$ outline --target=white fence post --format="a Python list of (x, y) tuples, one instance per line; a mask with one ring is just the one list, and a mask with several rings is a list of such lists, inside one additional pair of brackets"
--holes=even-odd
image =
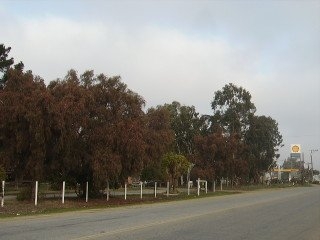
[(62, 204), (64, 204), (65, 196), (65, 181), (63, 181), (62, 190)]
[(220, 189), (222, 192), (222, 179), (220, 179)]
[(207, 195), (207, 181), (205, 181), (205, 191)]
[(107, 201), (109, 201), (109, 179), (107, 182)]
[(169, 188), (170, 182), (168, 180), (167, 185), (167, 198), (169, 195)]
[(38, 196), (38, 181), (36, 181), (35, 188), (35, 206), (37, 206)]
[(144, 182), (140, 181), (140, 199), (142, 199), (142, 193), (143, 183)]
[(157, 195), (157, 182), (155, 182), (154, 191), (154, 196), (156, 199)]
[(213, 192), (217, 191), (216, 190), (216, 188), (215, 184), (216, 184), (214, 180), (213, 182)]
[(190, 194), (190, 181), (188, 181), (187, 184), (187, 191), (189, 197)]
[(89, 191), (88, 187), (89, 188), (88, 184), (88, 180), (86, 183), (86, 202), (88, 202), (88, 189)]
[(5, 185), (5, 181), (2, 181), (2, 193), (1, 206), (2, 208), (4, 205), (4, 197)]
[(197, 194), (199, 197), (200, 193), (200, 178), (198, 178), (197, 183)]
[(125, 190), (124, 188), (125, 192), (125, 196), (124, 197), (126, 201), (127, 197), (127, 184), (125, 182)]

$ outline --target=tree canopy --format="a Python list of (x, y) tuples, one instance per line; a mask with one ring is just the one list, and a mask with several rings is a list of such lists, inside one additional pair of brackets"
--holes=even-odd
[(92, 69), (79, 75), (76, 70), (69, 70), (64, 78), (55, 80), (46, 85), (44, 80), (30, 71), (25, 71), (23, 63), (14, 65), (13, 58), (8, 57), (11, 48), (0, 44), (0, 70), (2, 74), (0, 85), (0, 165), (7, 172), (7, 176), (15, 181), (36, 180), (55, 182), (66, 180), (73, 184), (90, 182), (92, 194), (97, 193), (109, 182), (114, 186), (121, 184), (130, 176), (136, 176), (146, 180), (170, 178), (175, 188), (178, 176), (185, 174), (193, 167), (191, 174), (194, 178), (202, 177), (211, 180), (228, 178), (235, 182), (255, 180), (279, 157), (277, 151), (282, 145), (282, 138), (276, 121), (270, 117), (255, 115), (256, 109), (251, 99), (251, 94), (243, 88), (230, 83), (214, 93), (212, 105), (213, 115), (202, 115), (197, 112), (195, 107), (183, 105), (177, 101), (144, 110), (145, 104), (143, 97), (129, 89), (119, 76), (110, 77), (103, 74), (96, 75)]
[(162, 169), (164, 174), (171, 183), (173, 189), (171, 190), (175, 191), (177, 184), (178, 179), (181, 175), (186, 174), (190, 165), (190, 162), (182, 155), (171, 152), (166, 154), (165, 154), (162, 159)]
[(249, 121), (251, 116), (255, 113), (256, 109), (254, 105), (251, 101), (251, 95), (248, 91), (241, 87), (237, 87), (235, 84), (229, 83), (223, 87), (223, 89), (215, 92), (214, 98), (211, 104), (213, 111), (213, 115), (215, 123), (219, 124), (223, 128), (225, 132), (229, 134), (236, 133), (243, 134), (249, 127)]
[(7, 71), (14, 62), (13, 58), (9, 58), (8, 60), (8, 55), (11, 49), (12, 48), (8, 47), (6, 48), (4, 44), (0, 44), (0, 89), (3, 88), (5, 81), (5, 75)]

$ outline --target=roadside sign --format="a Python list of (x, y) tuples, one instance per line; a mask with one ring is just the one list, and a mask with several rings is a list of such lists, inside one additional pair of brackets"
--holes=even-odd
[(299, 144), (291, 144), (291, 153), (299, 153), (300, 155), (301, 151), (301, 145)]

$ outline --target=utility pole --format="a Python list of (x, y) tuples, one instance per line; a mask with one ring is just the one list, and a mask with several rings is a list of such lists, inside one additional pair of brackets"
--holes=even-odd
[(311, 175), (312, 179), (311, 177), (311, 183), (313, 180), (313, 163), (312, 156), (313, 152), (317, 152), (319, 150), (317, 149), (312, 149), (311, 151), (310, 149), (310, 153), (311, 165)]

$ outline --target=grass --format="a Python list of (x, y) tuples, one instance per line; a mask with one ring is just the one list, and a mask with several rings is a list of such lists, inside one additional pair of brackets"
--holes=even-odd
[(312, 185), (308, 183), (303, 184), (297, 184), (293, 185), (292, 183), (281, 183), (277, 184), (273, 184), (269, 185), (261, 184), (257, 184), (241, 185), (237, 187), (231, 188), (233, 187), (225, 188), (225, 190), (232, 190), (247, 191), (251, 191), (269, 189), (277, 189), (295, 187), (308, 187), (312, 186)]

